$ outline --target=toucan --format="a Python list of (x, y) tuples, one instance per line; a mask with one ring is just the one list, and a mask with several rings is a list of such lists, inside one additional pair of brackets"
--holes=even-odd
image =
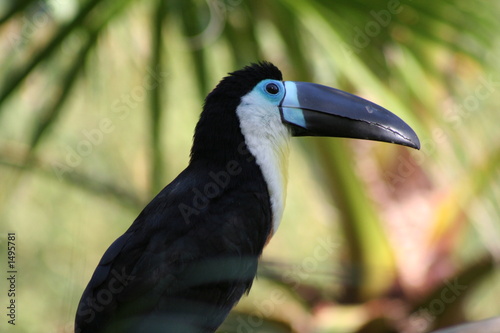
[(387, 142), (419, 149), (420, 143), (416, 133), (401, 119), (381, 106), (343, 91), (317, 84), (282, 80), (280, 69), (268, 62), (258, 62), (228, 74), (207, 96), (195, 132), (188, 166), (145, 207), (125, 233), (115, 240), (105, 252), (82, 295), (76, 312), (75, 332), (173, 332), (202, 333), (215, 332), (241, 297), (250, 290), (263, 249), (278, 228), (285, 205), (289, 141), (292, 136), (318, 136), (355, 138)]

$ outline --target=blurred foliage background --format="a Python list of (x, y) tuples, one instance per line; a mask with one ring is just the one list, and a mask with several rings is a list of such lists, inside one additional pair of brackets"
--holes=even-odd
[[(0, 4), (0, 267), (6, 272), (6, 232), (17, 233), (18, 290), (17, 326), (8, 325), (3, 314), (0, 326), (14, 332), (71, 332), (78, 300), (97, 263), (109, 244), (128, 228), (145, 204), (186, 166), (193, 132), (205, 95), (228, 72), (260, 60), (269, 60), (282, 69), (285, 78), (334, 86), (379, 103), (407, 121), (421, 137), (421, 151), (379, 143), (339, 139), (297, 139), (293, 141), (287, 206), (280, 230), (265, 251), (257, 279), (249, 296), (241, 301), (219, 332), (395, 332), (418, 333), (460, 322), (498, 316), (499, 281), (500, 153), (499, 109), (500, 3), (494, 1), (328, 0), (151, 0), (3, 0)], [(0, 294), (7, 292), (6, 278), (0, 279)]]

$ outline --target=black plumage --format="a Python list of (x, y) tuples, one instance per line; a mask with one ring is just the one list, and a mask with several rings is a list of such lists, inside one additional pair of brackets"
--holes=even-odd
[(269, 62), (253, 65), (232, 73), (221, 81), (207, 97), (200, 119), (196, 127), (190, 162), (187, 168), (167, 186), (147, 205), (127, 231), (112, 244), (104, 254), (83, 294), (77, 311), (75, 332), (214, 332), (243, 294), (250, 288), (257, 269), (257, 261), (271, 233), (272, 225), (272, 213), (267, 185), (255, 160), (248, 150), (240, 130), (236, 110), (241, 98), (263, 79), (282, 80), (280, 71)]

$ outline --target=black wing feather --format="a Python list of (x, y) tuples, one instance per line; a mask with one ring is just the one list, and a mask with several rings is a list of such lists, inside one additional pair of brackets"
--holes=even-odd
[(258, 258), (270, 231), (271, 213), (266, 185), (256, 177), (246, 186), (241, 186), (245, 179), (233, 178), (228, 186), (204, 207), (199, 207), (187, 220), (179, 208), (181, 204), (193, 206), (194, 188), (202, 189), (210, 180), (206, 171), (191, 165), (153, 199), (137, 218), (129, 229), (111, 245), (102, 258), (82, 296), (77, 312), (75, 332), (213, 332), (220, 325), (239, 298), (250, 288), (256, 272)]

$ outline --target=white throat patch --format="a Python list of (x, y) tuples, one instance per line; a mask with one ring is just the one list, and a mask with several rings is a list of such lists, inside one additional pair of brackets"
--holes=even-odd
[(288, 172), (289, 140), (291, 136), (289, 129), (282, 123), (278, 107), (265, 100), (262, 95), (254, 91), (242, 97), (241, 102), (236, 111), (240, 121), (240, 127), (249, 151), (253, 154), (267, 184), (270, 196), (273, 221), (273, 228), (272, 233), (275, 233), (279, 226), (282, 217), (286, 199), (287, 180)]

